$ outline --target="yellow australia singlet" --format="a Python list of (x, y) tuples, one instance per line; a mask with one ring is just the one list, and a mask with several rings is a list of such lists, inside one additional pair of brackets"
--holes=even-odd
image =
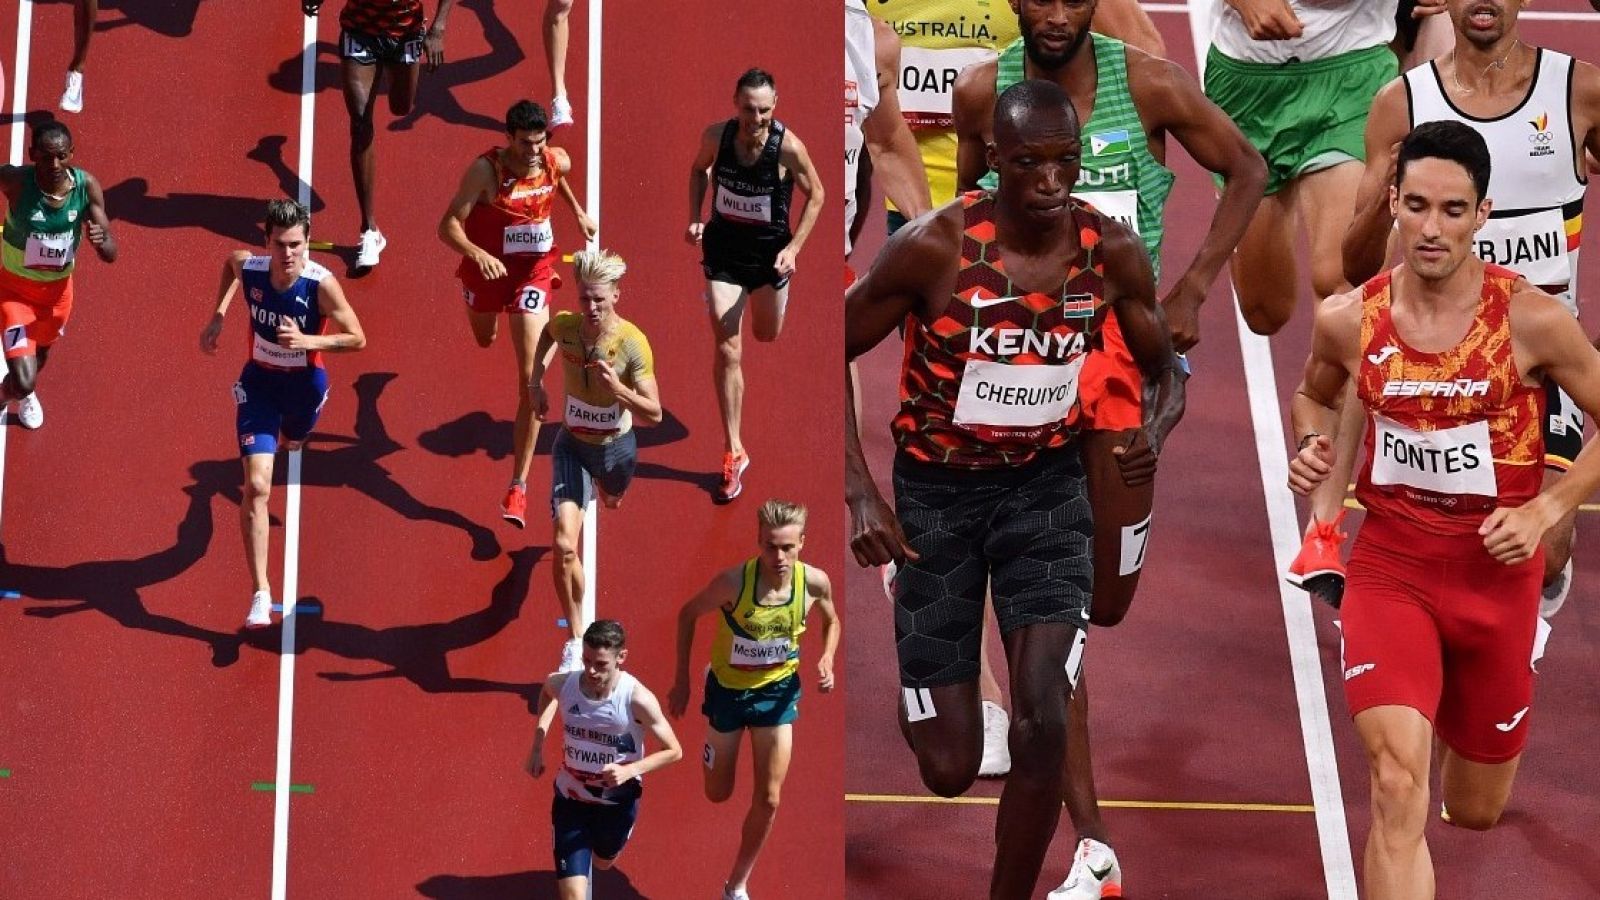
[(999, 50), (1020, 36), (1017, 16), (1005, 0), (885, 0), (869, 5), (874, 15), (893, 26), (902, 41), (901, 64), (897, 78), (899, 103), (921, 150), (934, 208), (955, 198), (957, 140), (953, 129), (952, 106), (954, 80), (964, 67), (994, 59)]
[(605, 444), (631, 430), (631, 414), (620, 402), (592, 364), (605, 359), (626, 386), (636, 389), (641, 380), (653, 377), (653, 355), (645, 336), (635, 325), (619, 318), (616, 327), (593, 344), (586, 342), (580, 332), (582, 315), (564, 310), (555, 314), (548, 326), (563, 359), (565, 394), (562, 417), (565, 426), (576, 438), (592, 444)]
[(805, 629), (806, 566), (797, 561), (791, 574), (791, 590), (787, 602), (771, 606), (759, 606), (755, 601), (758, 578), (758, 559), (751, 559), (745, 563), (739, 596), (732, 610), (723, 610), (712, 646), (711, 665), (714, 676), (723, 687), (735, 690), (746, 690), (768, 686), (797, 672), (799, 637)]

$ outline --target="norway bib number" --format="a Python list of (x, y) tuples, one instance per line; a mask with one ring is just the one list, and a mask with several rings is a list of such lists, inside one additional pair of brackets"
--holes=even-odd
[(615, 434), (620, 429), (621, 413), (620, 404), (616, 403), (602, 407), (589, 404), (570, 396), (566, 400), (564, 420), (570, 431), (593, 434)]
[(723, 218), (734, 221), (753, 224), (771, 224), (772, 218), (771, 197), (767, 195), (749, 196), (731, 192), (719, 183), (716, 193), (716, 210)]
[(59, 271), (64, 269), (74, 261), (74, 233), (69, 231), (57, 233), (30, 233), (26, 241), (24, 265), (28, 269)]
[(1077, 399), (1079, 374), (1085, 357), (1081, 354), (1067, 363), (1059, 365), (1015, 365), (983, 360), (969, 360), (964, 371), (952, 421), (955, 425), (975, 431), (987, 440), (1032, 438), (1050, 426), (1064, 422)]
[(503, 231), (503, 244), (502, 251), (504, 255), (539, 253), (547, 253), (553, 248), (553, 232), (549, 219), (505, 227)]
[(791, 648), (789, 637), (782, 637), (762, 640), (758, 640), (734, 634), (730, 654), (730, 664), (732, 668), (744, 670), (773, 668), (788, 660)]
[(1498, 493), (1487, 420), (1473, 422), (1451, 428), (1428, 431), (1412, 429), (1379, 415), (1374, 415), (1372, 482), (1375, 486), (1406, 489), (1412, 499), (1453, 510), (1479, 509), (1493, 503)]
[(252, 359), (259, 363), (280, 368), (301, 368), (307, 366), (307, 356), (305, 350), (291, 350), (265, 339), (260, 334), (253, 334)]
[(1104, 215), (1119, 222), (1138, 234), (1140, 229), (1138, 223), (1138, 192), (1131, 190), (1121, 191), (1073, 191), (1073, 196), (1082, 201), (1088, 203)]

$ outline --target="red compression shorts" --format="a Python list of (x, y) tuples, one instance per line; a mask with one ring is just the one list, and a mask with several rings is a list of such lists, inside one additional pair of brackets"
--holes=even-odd
[(47, 282), (31, 281), (0, 269), (0, 326), (3, 330), (4, 357), (10, 359), (36, 355), (38, 348), (51, 346), (61, 335), (72, 311), (73, 289), (71, 277)]
[(1525, 747), (1533, 688), (1532, 654), (1543, 570), (1542, 550), (1527, 562), (1508, 567), (1489, 556), (1478, 536), (1441, 537), (1404, 522), (1369, 514), (1362, 526), (1351, 556), (1342, 610), (1344, 686), (1351, 715), (1385, 704), (1415, 708), (1431, 721), (1439, 738), (1466, 760), (1488, 765), (1515, 758)]
[(487, 281), (475, 267), (458, 270), (465, 300), (473, 311), (481, 313), (539, 314), (548, 313), (550, 294), (562, 284), (561, 279), (555, 270), (553, 258), (556, 254), (548, 254), (528, 268), (520, 266), (508, 266), (508, 275)]
[(1139, 428), (1142, 424), (1142, 375), (1127, 347), (1114, 312), (1109, 310), (1101, 326), (1103, 352), (1088, 353), (1081, 372), (1079, 389), (1082, 425), (1086, 430), (1119, 431)]

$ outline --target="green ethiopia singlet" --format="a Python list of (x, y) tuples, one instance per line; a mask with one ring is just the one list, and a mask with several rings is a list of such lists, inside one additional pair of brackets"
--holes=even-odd
[(32, 166), (29, 175), (23, 179), (20, 196), (7, 213), (0, 245), (0, 262), (6, 271), (22, 278), (43, 282), (58, 281), (71, 276), (88, 205), (87, 176), (81, 169), (72, 168), (74, 183), (61, 207), (51, 206), (39, 185)]
[[(1146, 133), (1133, 102), (1129, 86), (1124, 42), (1095, 33), (1089, 34), (1097, 71), (1096, 93), (1089, 120), (1081, 125), (1083, 149), (1080, 173), (1073, 195), (1134, 230), (1140, 237), (1150, 257), (1157, 282), (1160, 277), (1160, 247), (1164, 231), (1163, 212), (1175, 175), (1150, 154)], [(996, 82), (997, 95), (1024, 79), (1025, 48), (1020, 37), (1000, 52)], [(995, 172), (989, 172), (979, 183), (992, 192), (999, 182)]]

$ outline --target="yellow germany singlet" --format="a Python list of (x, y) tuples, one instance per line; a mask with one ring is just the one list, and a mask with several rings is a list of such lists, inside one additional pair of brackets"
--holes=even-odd
[(619, 401), (592, 364), (604, 358), (626, 386), (636, 389), (642, 379), (654, 377), (652, 351), (643, 333), (631, 323), (619, 318), (616, 327), (593, 344), (587, 343), (579, 332), (583, 317), (569, 310), (555, 313), (548, 327), (558, 347), (563, 362), (565, 393), (562, 417), (565, 427), (578, 439), (595, 444), (606, 443), (631, 430), (631, 414)]
[(893, 26), (902, 41), (901, 68), (898, 77), (898, 96), (902, 111), (918, 142), (935, 208), (954, 199), (956, 192), (956, 137), (953, 129), (952, 106), (954, 80), (963, 68), (995, 58), (999, 50), (1020, 36), (1017, 16), (1005, 0), (882, 0), (869, 6), (874, 15)]
[(763, 607), (755, 602), (758, 579), (758, 558), (745, 562), (739, 596), (732, 610), (723, 610), (712, 645), (711, 668), (721, 686), (734, 690), (745, 690), (767, 686), (788, 677), (798, 671), (798, 639), (805, 629), (806, 566), (797, 561), (791, 574), (791, 592), (786, 603)]

